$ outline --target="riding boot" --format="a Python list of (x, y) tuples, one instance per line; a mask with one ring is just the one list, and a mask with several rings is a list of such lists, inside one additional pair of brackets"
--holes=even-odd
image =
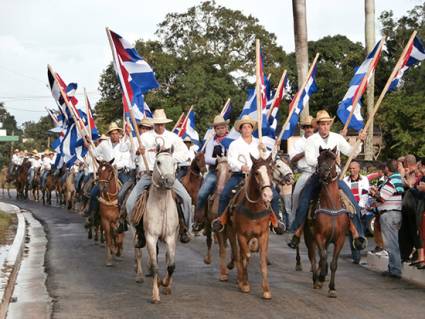
[(298, 247), (302, 233), (303, 227), (305, 225), (301, 225), (300, 227), (295, 230), (293, 237), (292, 237), (290, 242), (288, 242), (288, 246), (293, 249), (296, 249)]
[(274, 232), (278, 235), (283, 235), (286, 230), (286, 226), (282, 221), (279, 215), (275, 213), (273, 211), (271, 216), (272, 220), (272, 224), (271, 226)]
[(194, 220), (194, 224), (192, 225), (192, 229), (194, 232), (198, 232), (202, 230), (204, 227), (204, 220), (205, 210), (202, 208), (197, 208), (195, 211)]
[(140, 248), (138, 249), (145, 247), (146, 243), (146, 239), (145, 237), (143, 223), (143, 219), (141, 219), (139, 223), (136, 227), (137, 241), (135, 245), (135, 248)]
[(359, 236), (359, 234), (355, 226), (350, 219), (349, 230), (351, 233), (353, 237), (353, 241), (352, 244), (354, 248), (358, 250), (362, 250), (366, 248), (367, 246), (367, 239), (363, 237)]
[(181, 207), (180, 204), (177, 204), (177, 208), (179, 217), (179, 230), (180, 228), (179, 234), (180, 238), (180, 242), (184, 243), (188, 243), (191, 239), (191, 238), (188, 232), (188, 226), (185, 224), (184, 215)]
[(228, 210), (226, 209), (222, 214), (212, 221), (211, 226), (213, 231), (216, 232), (221, 232), (224, 230), (224, 226), (227, 224), (228, 220)]

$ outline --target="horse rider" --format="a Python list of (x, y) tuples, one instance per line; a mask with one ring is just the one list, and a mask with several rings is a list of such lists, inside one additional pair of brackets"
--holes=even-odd
[(42, 164), (38, 151), (34, 149), (32, 153), (33, 157), (28, 160), (31, 162), (31, 166), (29, 170), (28, 179), (29, 189), (31, 189), (36, 169), (37, 169), (41, 168)]
[[(153, 114), (152, 122), (154, 126), (153, 130), (146, 132), (141, 136), (141, 141), (142, 145), (138, 146), (137, 155), (145, 155), (148, 166), (147, 170), (142, 176), (131, 192), (126, 203), (126, 209), (129, 220), (130, 219), (137, 200), (144, 190), (148, 188), (152, 181), (151, 177), (156, 157), (156, 148), (159, 142), (162, 149), (168, 149), (173, 146), (174, 147), (173, 158), (179, 163), (187, 160), (188, 156), (188, 150), (181, 138), (174, 133), (167, 130), (164, 125), (173, 121), (167, 118), (164, 109), (156, 109)], [(188, 233), (192, 203), (191, 198), (185, 188), (176, 178), (173, 188), (177, 195), (182, 201), (182, 209), (186, 225), (180, 234), (180, 241), (186, 243), (190, 241), (190, 237)], [(136, 227), (139, 241), (136, 246), (144, 247), (144, 240), (143, 227)]]
[(15, 149), (10, 163), (8, 173), (9, 175), (13, 175), (17, 167), (21, 165), (22, 164), (22, 160), (21, 158), (19, 149)]
[[(231, 177), (225, 186), (219, 200), (218, 216), (212, 223), (213, 230), (217, 232), (222, 231), (224, 226), (222, 220), (220, 218), (228, 205), (232, 196), (232, 190), (236, 188), (244, 179), (245, 174), (249, 173), (253, 164), (250, 155), (258, 159), (260, 156), (259, 147), (265, 150), (264, 144), (260, 144), (257, 138), (253, 137), (252, 133), (257, 127), (257, 121), (253, 120), (249, 115), (244, 115), (241, 119), (236, 121), (234, 128), (242, 135), (230, 143), (228, 154), (228, 160), (232, 173)], [(284, 224), (280, 221), (279, 210), (279, 194), (273, 186), (273, 198), (271, 204), (273, 212), (279, 221), (278, 226), (273, 229), (278, 234), (283, 234), (285, 230)], [(240, 157), (245, 157), (245, 162), (240, 162)]]
[(183, 140), (184, 143), (188, 150), (188, 158), (184, 161), (180, 163), (179, 164), (177, 170), (176, 177), (180, 182), (182, 179), (187, 173), (192, 161), (195, 157), (196, 155), (195, 146), (192, 141), (192, 139), (188, 136), (186, 136)]
[(289, 225), (291, 225), (294, 219), (294, 214), (298, 207), (300, 193), (308, 179), (309, 179), (314, 172), (313, 168), (308, 165), (305, 158), (305, 147), (306, 141), (314, 132), (313, 123), (313, 117), (309, 115), (308, 117), (302, 119), (300, 123), (300, 128), (304, 131), (304, 135), (295, 142), (292, 149), (290, 150), (289, 155), (290, 161), (292, 165), (297, 166), (297, 170), (302, 174), (298, 178), (293, 191), (292, 198), (291, 212), (291, 216), (289, 216)]
[[(114, 121), (109, 126), (108, 130), (106, 133), (107, 139), (101, 141), (99, 145), (95, 149), (95, 155), (99, 160), (108, 161), (114, 160), (112, 165), (117, 169), (119, 181), (123, 184), (129, 179), (127, 166), (129, 166), (130, 154), (130, 147), (127, 139), (120, 139), (123, 131)], [(99, 185), (96, 183), (91, 192), (89, 208), (85, 211), (84, 215), (88, 216), (91, 212), (91, 218), (98, 212), (99, 206), (98, 199), (97, 199), (100, 193)]]
[(225, 120), (223, 116), (216, 115), (212, 124), (214, 131), (214, 135), (208, 142), (205, 148), (205, 162), (208, 166), (208, 172), (204, 178), (200, 189), (198, 193), (197, 206), (195, 212), (193, 228), (194, 231), (199, 231), (204, 227), (205, 207), (209, 195), (213, 193), (216, 186), (217, 179), (216, 172), (216, 164), (218, 156), (225, 156), (227, 153), (227, 148), (221, 143), (228, 134), (228, 126), (229, 120)]
[(54, 153), (46, 149), (43, 154), (42, 164), (41, 169), (40, 182), (42, 190), (45, 186), (46, 180), (47, 180), (47, 176), (51, 170), (54, 163), (52, 160), (53, 158)]
[[(316, 171), (320, 147), (323, 149), (332, 149), (336, 147), (338, 152), (348, 156), (353, 152), (356, 157), (361, 152), (361, 143), (355, 151), (342, 135), (330, 131), (334, 119), (329, 116), (328, 112), (320, 109), (317, 113), (315, 121), (318, 127), (318, 131), (312, 135), (306, 140), (305, 149), (305, 159), (311, 170)], [(320, 192), (320, 183), (318, 174), (313, 173), (306, 183), (301, 193), (300, 199), (296, 213), (295, 219), (291, 227), (294, 232), (292, 239), (288, 244), (289, 247), (294, 248), (298, 246), (306, 217), (307, 217), (310, 201)], [(338, 186), (350, 200), (356, 209), (356, 214), (352, 215), (351, 222), (355, 227), (358, 234), (353, 234), (354, 240), (353, 244), (356, 249), (364, 249), (366, 242), (360, 220), (360, 208), (355, 200), (351, 191), (346, 184), (341, 179)], [(357, 137), (362, 141), (366, 140), (366, 132), (361, 131)]]
[[(136, 146), (134, 142), (135, 139), (133, 137), (133, 142), (130, 141), (131, 146), (130, 171), (129, 178), (126, 183), (123, 184), (118, 195), (118, 200), (121, 206), (123, 202), (126, 194), (130, 188), (134, 186), (136, 181), (136, 177), (141, 174), (141, 172), (145, 170), (144, 164), (142, 159), (141, 161), (141, 156), (136, 155), (136, 150), (137, 152)], [(138, 130), (140, 135), (141, 135), (153, 129), (153, 124), (150, 119), (145, 117), (140, 121), (137, 122)], [(131, 131), (127, 131), (128, 134), (132, 134)], [(126, 127), (130, 130), (130, 125)]]

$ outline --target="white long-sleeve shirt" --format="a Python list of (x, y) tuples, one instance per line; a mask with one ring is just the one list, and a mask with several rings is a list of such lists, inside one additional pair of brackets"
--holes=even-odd
[(46, 156), (45, 156), (42, 161), (42, 168), (44, 171), (48, 171), (52, 169), (51, 168), (52, 163), (50, 157)]
[[(320, 154), (319, 150), (321, 146), (323, 150), (324, 149), (333, 149), (336, 145), (338, 153), (341, 153), (347, 156), (351, 154), (353, 147), (345, 139), (342, 135), (332, 132), (331, 131), (326, 139), (322, 138), (319, 133), (315, 133), (306, 140), (305, 149), (305, 159), (308, 166), (314, 171), (317, 165), (318, 161), (318, 157)], [(358, 148), (355, 152), (354, 157), (355, 157), (361, 152), (361, 143)]]
[[(303, 152), (305, 152), (305, 147), (307, 139), (303, 136), (295, 141), (295, 142), (292, 149), (289, 153), (290, 160), (291, 160), (297, 155)], [(297, 167), (300, 171), (305, 172), (313, 173), (314, 171), (307, 163), (305, 157), (304, 155), (304, 157), (297, 161)]]
[[(257, 138), (252, 137), (252, 141), (248, 144), (242, 137), (239, 137), (230, 144), (228, 152), (228, 161), (232, 172), (241, 172), (241, 167), (246, 164), (250, 169), (252, 166), (252, 161), (250, 155), (252, 155), (255, 159), (259, 159), (259, 151), (258, 147), (259, 143)], [(244, 156), (247, 162), (245, 164), (239, 160), (240, 155)]]
[(41, 159), (30, 158), (29, 160), (31, 163), (31, 167), (34, 168), (38, 168), (42, 166), (42, 162)]
[(112, 143), (110, 139), (101, 142), (96, 148), (95, 154), (99, 159), (107, 161), (114, 159), (113, 165), (116, 165), (117, 169), (121, 169), (125, 167), (129, 167), (130, 165), (129, 158), (130, 160), (130, 148), (127, 140), (121, 140), (117, 143)]
[(214, 157), (212, 157), (213, 151), (214, 151), (214, 147), (218, 145), (221, 146), (223, 157), (225, 153), (225, 147), (221, 144), (214, 138), (211, 138), (208, 142), (205, 148), (205, 163), (208, 165), (215, 166), (216, 164), (217, 159)]
[[(151, 172), (154, 166), (156, 154), (156, 149), (157, 143), (162, 143), (161, 137), (163, 138), (165, 145), (162, 146), (167, 149), (172, 146), (174, 147), (173, 156), (177, 163), (186, 162), (189, 158), (189, 150), (183, 142), (181, 138), (174, 133), (167, 130), (165, 130), (163, 134), (158, 134), (153, 130), (141, 134), (141, 141), (146, 150), (145, 155), (148, 163), (148, 167)], [(138, 142), (136, 139), (135, 142), (136, 150), (138, 147)], [(139, 159), (138, 161), (143, 163), (143, 159)]]

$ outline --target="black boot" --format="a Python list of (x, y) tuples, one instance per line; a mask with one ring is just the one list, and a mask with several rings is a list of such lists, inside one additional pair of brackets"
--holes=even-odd
[(274, 227), (273, 228), (274, 232), (278, 235), (283, 235), (286, 230), (286, 226), (283, 222), (279, 220), (278, 222), (278, 226)]
[(300, 237), (298, 237), (298, 236), (294, 234), (290, 242), (288, 242), (288, 246), (293, 249), (296, 249), (298, 246), (300, 241)]
[(353, 239), (353, 247), (358, 250), (362, 250), (366, 248), (367, 246), (367, 239), (363, 237), (358, 237)]

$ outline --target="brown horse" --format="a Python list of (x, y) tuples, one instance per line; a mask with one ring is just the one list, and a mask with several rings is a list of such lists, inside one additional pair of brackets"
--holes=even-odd
[(33, 199), (34, 200), (37, 202), (39, 201), (40, 197), (40, 188), (41, 168), (39, 167), (37, 168), (35, 168), (34, 175), (34, 177), (32, 181), (32, 185), (29, 186), (31, 186)]
[(42, 191), (42, 195), (43, 205), (47, 204), (50, 205), (52, 204), (51, 199), (52, 194), (51, 196), (52, 191), (54, 191), (56, 187), (56, 179), (54, 175), (52, 170), (50, 170), (46, 177), (46, 181), (44, 186), (41, 191)]
[(203, 175), (206, 171), (205, 157), (204, 152), (199, 152), (192, 161), (190, 166), (186, 174), (182, 178), (182, 183), (191, 197), (192, 201), (192, 204), (196, 206), (197, 199), (199, 190), (202, 184), (203, 179)]
[[(217, 157), (216, 173), (217, 179), (215, 192), (210, 196), (206, 210), (206, 216), (207, 222), (204, 229), (204, 232), (207, 238), (207, 254), (204, 258), (204, 262), (207, 264), (211, 263), (212, 234), (211, 223), (217, 216), (219, 199), (224, 187), (231, 175), (231, 171), (226, 157), (221, 157)], [(220, 267), (219, 281), (228, 281), (228, 270), (234, 267), (235, 254), (237, 249), (235, 237), (232, 234), (231, 224), (227, 224), (225, 228), (222, 232), (216, 233), (217, 239), (219, 245)], [(228, 238), (230, 241), (232, 252), (232, 260), (226, 267), (226, 242)]]
[[(9, 167), (5, 166), (1, 169), (0, 174), (0, 186), (2, 189), (2, 194), (4, 198), (5, 193), (5, 189), (7, 181), (8, 173), (8, 168)], [(8, 192), (9, 194), (9, 190), (8, 188)], [(10, 195), (9, 196), (10, 198)]]
[(75, 193), (76, 193), (74, 180), (75, 181), (76, 172), (72, 169), (71, 170), (68, 174), (65, 180), (64, 190), (65, 204), (66, 204), (68, 209), (70, 210), (73, 208), (74, 204)]
[(120, 213), (118, 205), (118, 201), (119, 183), (117, 173), (112, 165), (114, 158), (110, 161), (98, 161), (99, 165), (98, 172), (99, 188), (100, 192), (99, 201), (99, 211), (101, 220), (101, 224), (105, 234), (106, 244), (105, 246), (106, 250), (106, 266), (112, 266), (112, 255), (119, 257), (123, 248), (124, 233), (118, 233), (117, 229), (119, 225)]
[(272, 190), (272, 154), (266, 159), (261, 158), (257, 160), (251, 156), (251, 159), (253, 164), (244, 186), (237, 196), (232, 218), (233, 229), (238, 242), (239, 254), (236, 255), (236, 261), (238, 276), (238, 285), (241, 291), (246, 293), (250, 292), (250, 286), (248, 280), (248, 264), (252, 252), (259, 251), (262, 276), (263, 299), (271, 299), (271, 294), (268, 279), (268, 268), (267, 264), (268, 256), (269, 226), (271, 219), (275, 217), (270, 206), (273, 195)]
[(31, 162), (29, 162), (26, 158), (23, 163), (18, 169), (16, 181), (16, 189), (17, 193), (16, 198), (19, 199), (19, 198), (23, 199), (28, 197), (28, 182), (27, 175), (28, 177), (28, 172), (31, 166)]
[[(321, 185), (321, 189), (318, 202), (313, 214), (313, 220), (309, 220), (305, 225), (304, 230), (304, 236), (306, 244), (308, 248), (308, 253), (311, 264), (313, 276), (313, 285), (314, 289), (321, 288), (328, 272), (327, 254), (327, 250), (330, 243), (334, 244), (333, 256), (330, 267), (331, 273), (328, 296), (332, 298), (336, 298), (335, 281), (335, 275), (337, 268), (338, 258), (345, 241), (345, 236), (349, 228), (350, 222), (347, 210), (343, 206), (340, 195), (338, 183), (338, 174), (336, 169), (337, 151), (336, 147), (332, 150), (319, 148), (320, 154), (318, 158), (318, 163), (317, 172)], [(319, 264), (316, 263), (316, 247), (318, 247), (320, 259)]]

